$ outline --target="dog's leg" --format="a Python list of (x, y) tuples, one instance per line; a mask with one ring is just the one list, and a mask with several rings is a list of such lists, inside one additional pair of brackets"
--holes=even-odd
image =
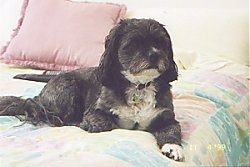
[(166, 127), (165, 128), (160, 130), (153, 133), (156, 139), (158, 144), (161, 149), (162, 153), (168, 157), (177, 161), (183, 161), (184, 159), (184, 153), (181, 144), (181, 132), (179, 123), (175, 123)]
[(161, 113), (158, 117), (153, 120), (148, 130), (150, 132), (154, 135), (157, 141), (157, 143), (160, 148), (162, 152), (162, 153), (168, 157), (177, 161), (183, 161), (184, 159), (184, 153), (181, 144), (181, 128), (179, 124), (174, 118), (174, 113), (167, 110), (167, 111)]
[(84, 114), (82, 123), (80, 125), (81, 128), (89, 132), (94, 133), (98, 132), (109, 131), (118, 128), (118, 127), (115, 122), (116, 122), (115, 120), (117, 119), (116, 116), (108, 112), (102, 111), (104, 110), (97, 109), (93, 111), (89, 111)]
[(172, 125), (160, 131), (155, 132), (154, 134), (156, 138), (158, 144), (161, 149), (162, 153), (168, 157), (177, 161), (184, 161), (184, 154), (183, 149), (180, 143), (180, 137), (176, 137), (179, 136), (178, 129), (176, 125)]
[(1, 97), (0, 98), (0, 115), (10, 116), (19, 115), (25, 115), (24, 110), (22, 110), (22, 106), (24, 106), (25, 100), (26, 99), (21, 99), (20, 97), (10, 96), (3, 96)]

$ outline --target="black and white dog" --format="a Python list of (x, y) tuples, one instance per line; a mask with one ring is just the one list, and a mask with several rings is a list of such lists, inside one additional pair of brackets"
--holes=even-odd
[(12, 96), (0, 97), (0, 115), (15, 115), (22, 114), (26, 115), (26, 121), (30, 122), (34, 124), (45, 123), (53, 126), (76, 125), (89, 132), (99, 132), (108, 131), (118, 128), (148, 131), (154, 135), (161, 150), (164, 155), (175, 160), (180, 161), (184, 159), (184, 155), (181, 145), (181, 129), (179, 124), (175, 119), (175, 115), (173, 111), (172, 96), (169, 82), (173, 81), (177, 79), (177, 68), (173, 58), (172, 44), (168, 33), (163, 25), (152, 19), (127, 19), (122, 21), (111, 30), (105, 41), (105, 50), (102, 56), (98, 67), (84, 68), (48, 77), (44, 80), (43, 76), (38, 76), (43, 81), (49, 81), (42, 90), (39, 95), (31, 99), (23, 99)]

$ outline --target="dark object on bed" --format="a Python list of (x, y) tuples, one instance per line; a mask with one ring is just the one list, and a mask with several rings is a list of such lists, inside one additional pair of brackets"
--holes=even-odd
[[(123, 20), (115, 27), (110, 32), (105, 41), (105, 50), (103, 54), (98, 67), (85, 68), (55, 75), (43, 75), (40, 81), (48, 82), (39, 95), (31, 99), (22, 99), (14, 97), (0, 97), (0, 104), (1, 115), (13, 115), (22, 114), (26, 115), (26, 120), (34, 124), (45, 123), (53, 126), (74, 125), (79, 126), (83, 129), (90, 132), (101, 132), (119, 128), (149, 131), (154, 135), (160, 148), (165, 155), (176, 160), (183, 160), (184, 157), (181, 146), (181, 129), (179, 124), (175, 119), (175, 115), (173, 111), (172, 96), (169, 82), (173, 81), (177, 79), (177, 68), (173, 58), (172, 46), (170, 37), (164, 26), (154, 20), (148, 19), (130, 19)], [(32, 77), (39, 81), (39, 75), (32, 75)], [(28, 79), (27, 76), (22, 79)]]
[(55, 77), (57, 75), (68, 72), (70, 71), (49, 71), (47, 70), (42, 73), (44, 74), (19, 74), (13, 77), (14, 79), (18, 79), (27, 80), (41, 82), (47, 82), (51, 79)]

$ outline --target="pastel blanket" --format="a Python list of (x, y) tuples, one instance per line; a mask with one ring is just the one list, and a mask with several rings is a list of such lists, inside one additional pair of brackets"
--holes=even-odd
[[(76, 127), (67, 126), (63, 127), (51, 127), (45, 126), (39, 127), (26, 123), (25, 124), (15, 117), (5, 116), (0, 116), (0, 167), (7, 167), (62, 166), (106, 166), (111, 167), (115, 166), (120, 167), (126, 166), (143, 167), (201, 166), (249, 166), (249, 142), (250, 138), (249, 121), (249, 81), (246, 79), (208, 71), (181, 71), (179, 80), (173, 83), (172, 91), (173, 93), (176, 118), (181, 123), (183, 140), (182, 142), (185, 153), (185, 162), (176, 162), (167, 158), (161, 154), (154, 138), (150, 133), (139, 131), (134, 131), (118, 129), (109, 132), (95, 133), (88, 133)], [(44, 85), (43, 83), (38, 83), (26, 81), (13, 80), (12, 76), (18, 73), (40, 73), (40, 71), (0, 65), (1, 72), (0, 75), (1, 82), (0, 89), (0, 96), (7, 95), (12, 95), (30, 97), (37, 95)]]

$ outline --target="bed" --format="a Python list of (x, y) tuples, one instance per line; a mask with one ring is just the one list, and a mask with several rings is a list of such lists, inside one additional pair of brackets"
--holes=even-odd
[[(89, 1), (91, 2), (55, 0), (53, 9), (57, 8), (58, 14), (49, 13), (58, 21), (58, 16), (70, 9), (75, 9), (74, 18), (81, 17), (86, 13), (86, 5), (89, 11), (83, 20), (88, 25), (93, 23), (85, 19), (96, 17), (102, 21), (103, 29), (98, 29), (96, 35), (86, 38), (77, 38), (76, 43), (62, 39), (48, 43), (58, 50), (48, 50), (46, 44), (40, 43), (36, 37), (42, 38), (52, 34), (58, 33), (64, 29), (50, 30), (49, 25), (56, 21), (47, 22), (47, 28), (42, 31), (38, 21), (37, 26), (32, 23), (32, 33), (28, 23), (37, 20), (37, 16), (45, 18), (46, 14), (42, 16), (42, 11), (36, 13), (36, 17), (30, 17), (38, 1), (34, 0), (23, 0), (3, 0), (0, 4), (0, 20), (5, 22), (0, 27), (1, 34), (0, 43), (2, 47), (0, 59), (0, 96), (7, 96), (12, 95), (27, 98), (36, 96), (45, 84), (36, 82), (13, 79), (16, 74), (25, 73), (35, 73), (40, 74), (47, 70), (69, 70), (85, 66), (94, 66), (98, 64), (98, 57), (88, 58), (90, 54), (100, 55), (103, 50), (103, 39), (117, 19), (136, 17), (148, 17), (157, 19), (164, 23), (169, 31), (173, 41), (175, 60), (179, 69), (179, 77), (177, 81), (171, 82), (176, 118), (180, 123), (182, 128), (182, 143), (185, 154), (185, 162), (176, 162), (162, 155), (153, 136), (148, 132), (117, 129), (109, 132), (95, 133), (88, 133), (77, 127), (71, 126), (58, 127), (38, 126), (23, 122), (13, 116), (0, 116), (0, 167), (58, 166), (114, 166), (125, 167), (132, 166), (136, 167), (209, 166), (250, 166), (249, 144), (250, 139), (249, 118), (249, 75), (248, 46), (243, 45), (248, 41), (248, 29), (241, 25), (248, 25), (248, 14), (245, 6), (248, 2), (243, 0), (241, 4), (229, 6), (219, 2), (217, 9), (213, 9), (213, 2), (204, 9), (201, 4), (192, 8), (186, 4), (179, 7), (172, 1), (163, 1), (159, 0), (145, 6), (129, 1), (112, 1), (108, 3)], [(78, 47), (79, 39), (87, 43), (87, 49), (94, 48), (94, 52), (86, 52), (86, 48)], [(224, 20), (229, 18), (230, 13), (236, 17), (231, 19), (235, 29), (227, 28), (228, 22)], [(65, 24), (73, 19), (67, 14), (58, 24)], [(190, 32), (192, 30), (193, 39), (187, 40), (184, 31)], [(83, 30), (72, 34), (78, 37), (78, 33), (91, 32), (87, 27)], [(180, 27), (190, 25), (190, 20), (196, 24), (184, 30)], [(214, 35), (208, 34), (200, 34), (208, 29), (213, 31)], [(52, 1), (44, 0), (42, 5), (51, 5)], [(176, 18), (182, 18), (182, 23), (176, 23)], [(69, 57), (59, 57), (67, 51)], [(38, 52), (33, 40), (40, 45)], [(220, 40), (220, 45), (210, 41)], [(231, 31), (241, 32), (243, 34), (235, 34)], [(28, 41), (23, 42), (23, 38), (29, 38)], [(96, 15), (96, 10), (103, 13)], [(42, 35), (36, 33), (46, 31)], [(234, 37), (234, 42), (228, 41)], [(67, 29), (78, 27), (75, 25)], [(71, 48), (65, 49), (69, 44)], [(189, 12), (195, 9), (195, 13)], [(16, 28), (13, 33), (12, 28)], [(55, 35), (53, 39), (59, 37)]]

